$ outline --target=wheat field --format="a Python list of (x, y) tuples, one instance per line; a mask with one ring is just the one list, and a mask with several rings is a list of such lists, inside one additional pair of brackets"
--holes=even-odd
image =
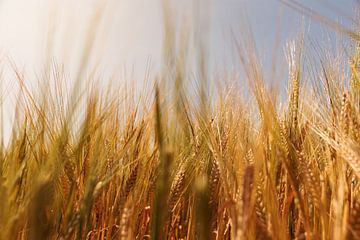
[[(322, 54), (312, 54), (306, 51), (308, 44), (303, 35), (287, 45), (288, 87), (285, 95), (268, 86), (254, 49), (245, 43), (236, 45), (247, 84), (246, 90), (236, 87), (229, 80), (212, 93), (206, 91), (208, 71), (201, 65), (204, 55), (199, 55), (200, 80), (197, 88), (190, 91), (187, 82), (188, 74), (183, 53), (169, 53), (173, 42), (164, 43), (167, 67), (159, 77), (148, 80), (146, 88), (141, 92), (135, 92), (128, 88), (114, 87), (105, 88), (96, 83), (96, 76), (87, 75), (80, 69), (77, 81), (84, 81), (88, 83), (84, 91), (67, 90), (61, 86), (67, 74), (53, 64), (44, 75), (45, 80), (54, 83), (41, 91), (28, 88), (25, 77), (15, 66), (13, 70), (20, 88), (15, 109), (16, 116), (9, 139), (5, 142), (3, 134), (0, 149), (0, 239), (215, 239), (360, 239), (360, 49), (357, 45), (360, 41), (360, 34), (315, 15), (313, 16), (348, 39), (347, 56), (332, 56), (329, 49)], [(318, 67), (311, 66), (311, 62), (319, 62)], [(317, 81), (310, 81), (312, 75)]]

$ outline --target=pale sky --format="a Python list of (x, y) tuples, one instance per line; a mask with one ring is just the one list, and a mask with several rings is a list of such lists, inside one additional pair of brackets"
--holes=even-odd
[[(106, 0), (1, 0), (0, 5), (0, 54), (12, 57), (17, 64), (26, 66), (28, 70), (37, 70), (42, 65), (46, 55), (46, 42), (51, 26), (56, 26), (53, 35), (56, 60), (71, 66), (76, 63), (78, 55), (83, 44), (85, 32), (94, 9)], [(188, 20), (194, 13), (193, 6), (196, 1), (202, 2), (204, 8), (210, 12), (210, 21), (211, 29), (209, 51), (215, 62), (228, 62), (233, 56), (232, 39), (231, 30), (241, 39), (241, 29), (243, 25), (244, 13), (246, 13), (260, 52), (271, 54), (267, 51), (273, 47), (276, 34), (280, 28), (280, 46), (288, 39), (296, 36), (301, 20), (301, 15), (286, 7), (277, 0), (183, 0), (181, 1), (173, 1), (176, 14), (183, 16)], [(162, 41), (162, 15), (161, 0), (109, 0), (104, 12), (105, 17), (99, 27), (93, 60), (98, 61), (111, 71), (125, 64), (129, 66), (137, 66), (140, 70), (150, 56), (155, 65), (160, 61)], [(356, 5), (354, 0), (302, 0), (301, 3), (347, 25), (351, 23), (345, 17), (352, 17)], [(321, 34), (317, 32), (318, 24), (314, 22), (311, 27), (311, 34), (318, 38)]]

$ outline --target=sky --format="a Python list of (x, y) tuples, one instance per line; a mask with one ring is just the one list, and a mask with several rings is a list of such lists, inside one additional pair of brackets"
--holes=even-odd
[[(1, 80), (3, 87), (2, 95), (8, 122), (12, 121), (13, 117), (10, 113), (16, 99), (7, 96), (15, 95), (17, 84), (10, 68), (15, 65), (24, 75), (26, 84), (36, 89), (35, 79), (43, 70), (49, 59), (63, 66), (70, 76), (76, 76), (82, 57), (82, 53), (88, 37), (89, 28), (97, 10), (101, 9), (99, 25), (91, 25), (96, 29), (92, 53), (86, 60), (90, 70), (94, 65), (103, 76), (121, 76), (118, 81), (134, 81), (144, 75), (149, 64), (154, 74), (161, 69), (164, 28), (162, 0), (4, 0), (0, 0), (0, 69), (4, 72)], [(284, 48), (286, 42), (296, 37), (304, 26), (307, 37), (323, 41), (333, 31), (312, 20), (277, 0), (168, 0), (171, 5), (171, 16), (180, 28), (187, 25), (191, 31), (195, 30), (207, 47), (209, 71), (237, 71), (239, 67), (238, 56), (233, 42), (242, 40), (246, 28), (250, 28), (260, 57), (266, 69), (272, 64), (272, 55), (277, 54), (280, 65), (285, 65)], [(355, 0), (300, 0), (303, 5), (330, 18), (346, 26), (351, 27), (357, 4)]]
[[(89, 22), (95, 9), (106, 1), (98, 0), (3, 0), (0, 3), (0, 54), (12, 58), (17, 65), (24, 66), (29, 71), (39, 71), (46, 61), (48, 53), (47, 43), (51, 34), (54, 51), (52, 54), (58, 62), (67, 64), (69, 68), (78, 62)], [(283, 46), (287, 40), (295, 37), (304, 18), (299, 13), (287, 7), (278, 0), (192, 0), (170, 1), (173, 5), (173, 13), (178, 16), (179, 22), (186, 22), (197, 17), (201, 11), (207, 11), (203, 20), (210, 26), (208, 41), (209, 54), (212, 62), (225, 66), (234, 60), (233, 37), (241, 39), (245, 18), (251, 27), (257, 47), (263, 56), (271, 55), (275, 42), (279, 42), (279, 46)], [(155, 66), (161, 62), (163, 20), (161, 0), (108, 0), (108, 5), (104, 9), (104, 19), (98, 28), (92, 61), (99, 63), (110, 71), (126, 66), (130, 68), (134, 67), (142, 72), (150, 57)], [(349, 25), (348, 17), (352, 17), (356, 5), (354, 0), (301, 0), (302, 4), (333, 19), (343, 23)], [(310, 27), (309, 36), (320, 37), (318, 23), (304, 19)], [(195, 2), (199, 2), (201, 10), (197, 12), (194, 8)]]

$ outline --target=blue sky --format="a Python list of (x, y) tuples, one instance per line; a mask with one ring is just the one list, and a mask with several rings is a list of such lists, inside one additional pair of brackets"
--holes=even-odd
[[(290, 8), (277, 0), (244, 0), (240, 1), (234, 0), (228, 0), (224, 1), (213, 1), (213, 16), (214, 28), (212, 49), (218, 49), (219, 45), (223, 47), (221, 50), (216, 52), (216, 58), (223, 58), (227, 59), (232, 55), (227, 50), (230, 45), (221, 43), (223, 39), (228, 43), (230, 38), (229, 29), (234, 29), (238, 41), (241, 41), (244, 24), (244, 15), (247, 20), (247, 24), (251, 27), (258, 51), (261, 58), (271, 58), (274, 48), (275, 43), (277, 43), (279, 57), (283, 59), (283, 48), (288, 40), (296, 38), (300, 31), (302, 26), (304, 26), (307, 38), (319, 41), (327, 41), (327, 37), (330, 35), (335, 38), (333, 30)], [(350, 19), (355, 17), (356, 3), (352, 0), (300, 0), (301, 4), (319, 13), (348, 27), (352, 27), (353, 23)]]

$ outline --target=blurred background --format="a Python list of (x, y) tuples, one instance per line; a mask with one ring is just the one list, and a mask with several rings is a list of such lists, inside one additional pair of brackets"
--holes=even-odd
[[(12, 110), (16, 100), (16, 93), (18, 84), (14, 71), (15, 67), (24, 77), (24, 82), (36, 90), (38, 78), (47, 66), (54, 64), (62, 67), (70, 79), (75, 79), (85, 60), (84, 75), (89, 71), (97, 71), (105, 83), (112, 76), (117, 76), (112, 81), (129, 82), (135, 86), (148, 72), (152, 76), (156, 76), (162, 68), (164, 43), (164, 2), (169, 5), (167, 11), (173, 22), (173, 30), (179, 34), (195, 35), (189, 43), (196, 50), (196, 39), (200, 39), (201, 44), (205, 46), (207, 68), (214, 78), (225, 73), (236, 74), (241, 72), (235, 43), (240, 41), (250, 31), (265, 72), (273, 70), (272, 65), (281, 66), (279, 76), (286, 78), (287, 66), (284, 53), (285, 42), (296, 37), (302, 30), (307, 37), (315, 42), (326, 42), (332, 47), (340, 37), (331, 30), (317, 21), (277, 0), (184, 0), (180, 1), (138, 0), (1, 0), (0, 5), (0, 68), (2, 72), (2, 97), (5, 127), (10, 125), (13, 115)], [(301, 0), (301, 4), (316, 12), (345, 26), (351, 28), (355, 26), (357, 0)]]

